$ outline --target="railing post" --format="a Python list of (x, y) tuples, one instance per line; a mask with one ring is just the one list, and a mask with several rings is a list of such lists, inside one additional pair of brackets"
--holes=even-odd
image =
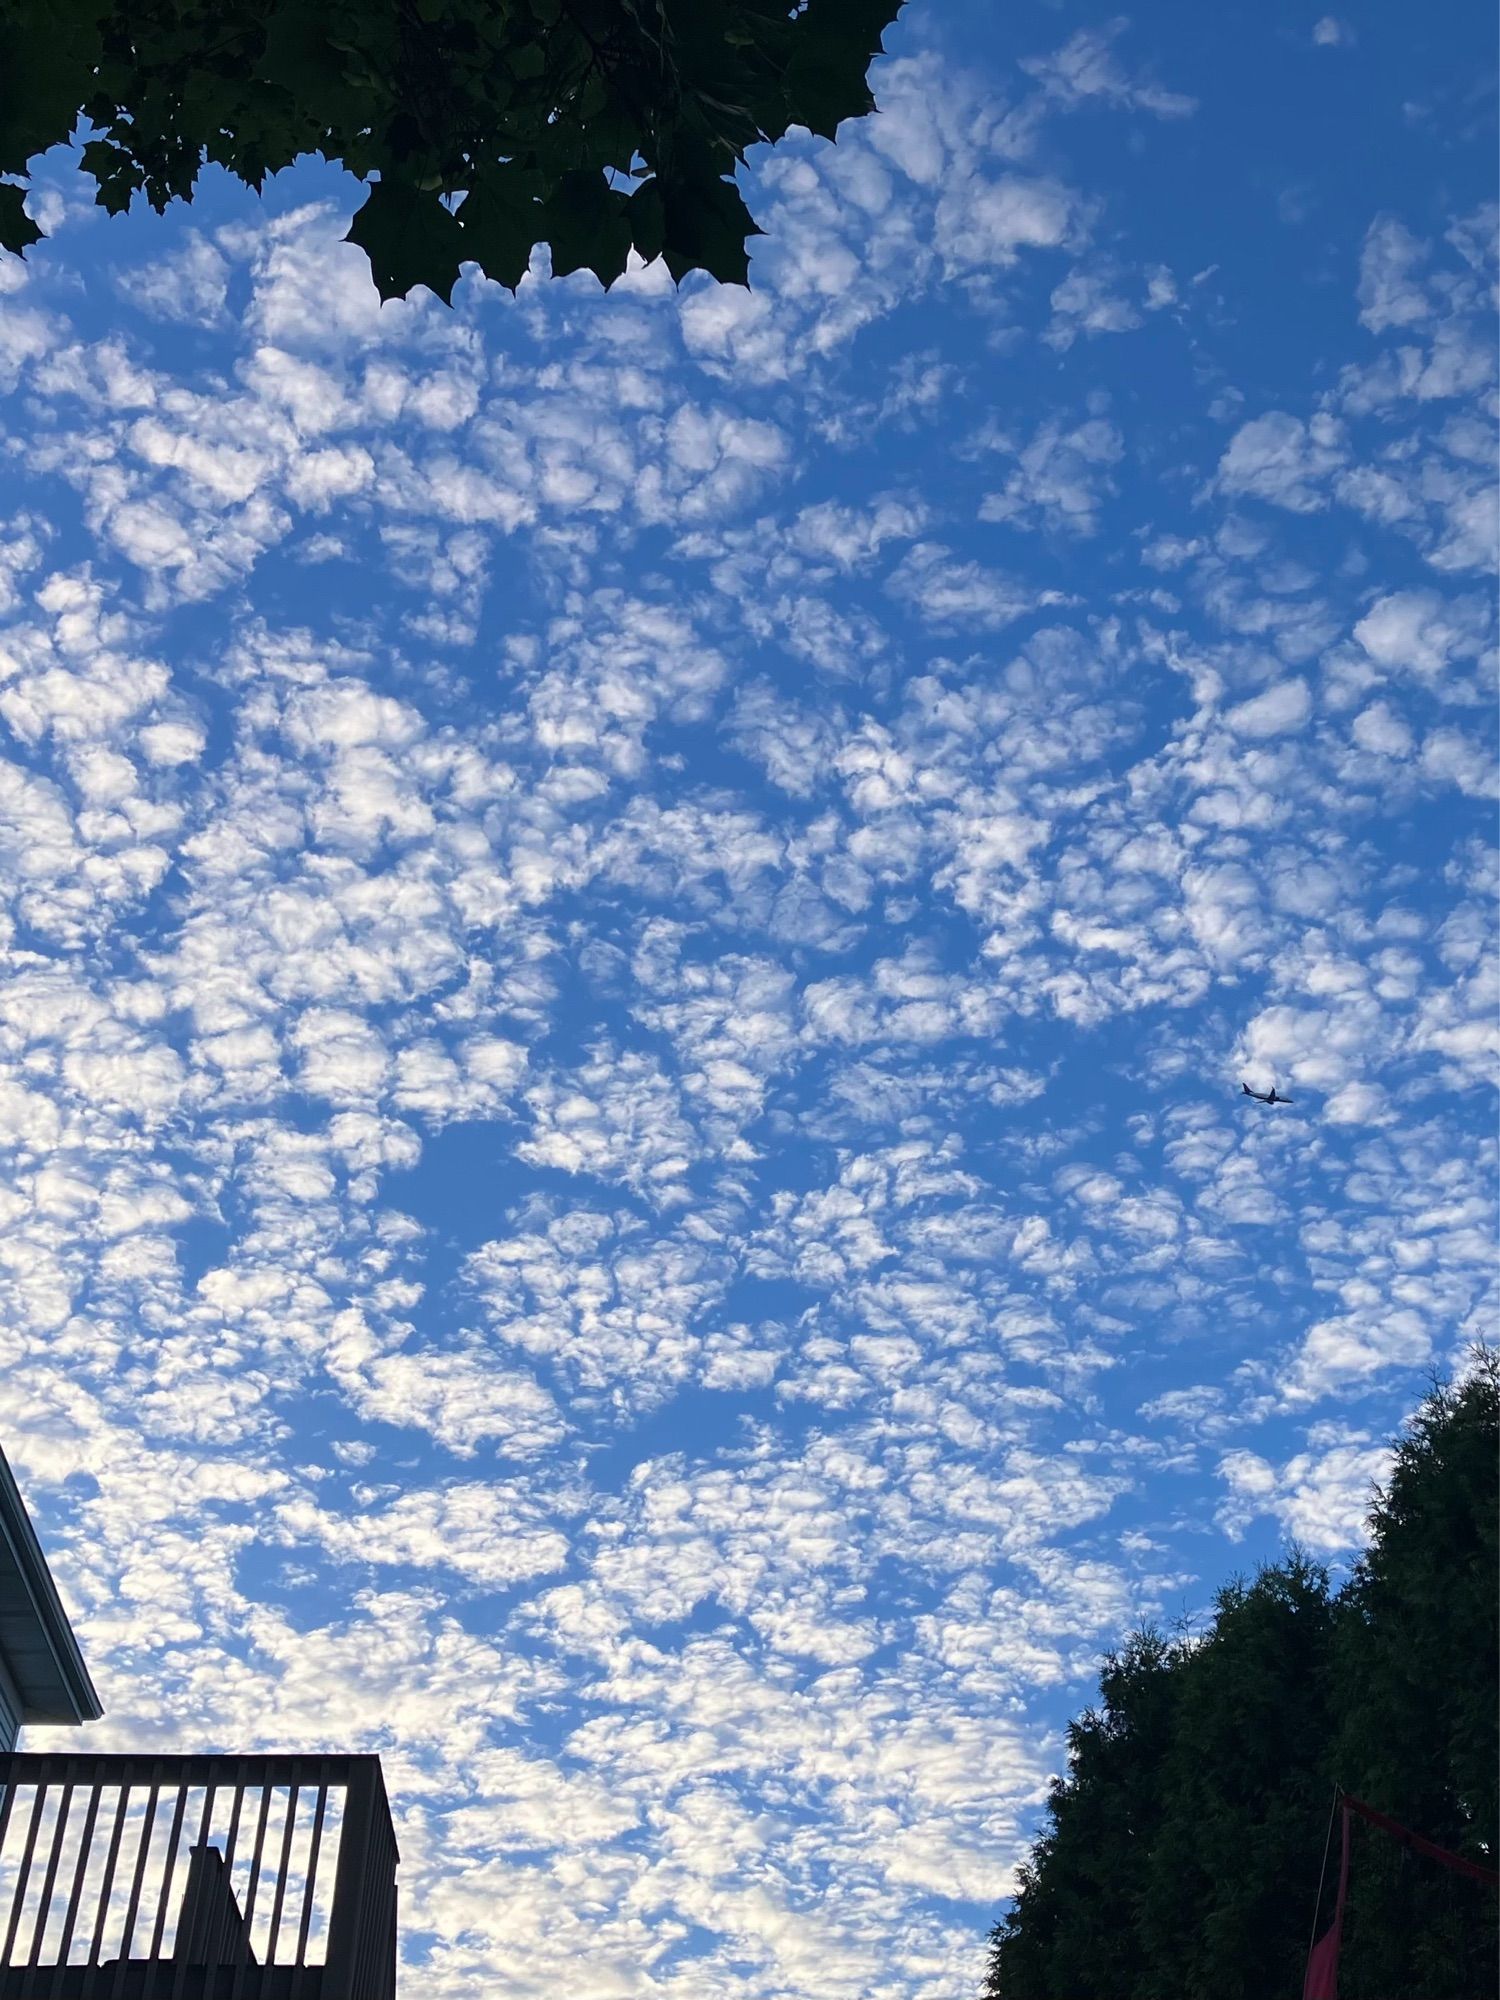
[(395, 1937), (389, 1916), (394, 1886), (394, 1849), (388, 1831), (389, 1814), (378, 1757), (353, 1755), (348, 1761), (344, 1811), (323, 1980), (323, 2000), (393, 2000), (395, 1989)]

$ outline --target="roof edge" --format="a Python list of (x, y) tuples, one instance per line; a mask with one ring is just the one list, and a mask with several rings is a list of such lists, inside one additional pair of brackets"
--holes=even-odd
[(99, 1719), (104, 1712), (23, 1500), (3, 1451), (0, 1449), (0, 1533), (9, 1546), (36, 1615), (38, 1623), (74, 1713), (71, 1719), (81, 1723)]

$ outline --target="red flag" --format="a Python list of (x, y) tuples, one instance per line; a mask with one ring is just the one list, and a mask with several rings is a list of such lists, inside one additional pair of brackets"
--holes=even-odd
[(1350, 1858), (1350, 1812), (1347, 1804), (1341, 1798), (1341, 1858), (1336, 1902), (1332, 1922), (1322, 1938), (1316, 1941), (1309, 1954), (1305, 1976), (1303, 2000), (1338, 2000), (1338, 1965), (1345, 1908)]
[(1429, 1840), (1356, 1798), (1343, 1794), (1345, 1809), (1361, 1816), (1412, 1849), (1469, 1878), (1492, 1885), (1500, 1884), (1500, 1874)]
[(1448, 1850), (1420, 1835), (1362, 1801), (1341, 1793), (1339, 1799), (1341, 1822), (1341, 1860), (1334, 1916), (1328, 1929), (1310, 1950), (1305, 1976), (1303, 2000), (1338, 2000), (1338, 1966), (1349, 1873), (1351, 1814), (1356, 1813), (1416, 1851), (1469, 1878), (1492, 1884), (1498, 1879), (1496, 1872)]

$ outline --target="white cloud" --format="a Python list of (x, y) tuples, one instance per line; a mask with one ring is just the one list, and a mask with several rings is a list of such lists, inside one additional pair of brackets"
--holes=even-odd
[(1412, 731), (1405, 721), (1393, 711), (1388, 703), (1378, 700), (1361, 712), (1352, 723), (1352, 735), (1361, 748), (1386, 756), (1403, 758), (1409, 755), (1413, 744)]
[[(991, 630), (1000, 630), (1034, 608), (1038, 600), (1014, 581), (978, 562), (954, 560), (950, 550), (942, 544), (918, 542), (889, 575), (886, 587), (892, 596), (910, 603), (925, 618), (940, 627), (967, 626)], [(1041, 602), (1056, 595), (1044, 592)]]
[(1143, 323), (1137, 306), (1117, 289), (1115, 275), (1106, 264), (1091, 268), (1077, 267), (1051, 293), (1053, 317), (1042, 338), (1060, 351), (1066, 351), (1080, 333), (1091, 336), (1132, 331)]
[(1433, 315), (1433, 305), (1416, 274), (1426, 259), (1426, 249), (1396, 217), (1386, 216), (1371, 224), (1362, 249), (1358, 290), (1361, 322), (1374, 333), (1425, 325)]
[(479, 1585), (497, 1588), (557, 1571), (567, 1563), (568, 1536), (539, 1512), (527, 1491), (513, 1483), (467, 1482), (432, 1491), (407, 1490), (383, 1506), (362, 1506), (353, 1514), (334, 1513), (303, 1496), (283, 1502), (275, 1512), (276, 1539), (294, 1546), (310, 1542), (326, 1550), (334, 1561), (433, 1570), (450, 1570)]
[(1312, 709), (1311, 695), (1306, 682), (1299, 677), (1279, 683), (1229, 710), (1225, 719), (1230, 728), (1240, 735), (1262, 738), (1300, 729), (1306, 724)]
[(1099, 507), (1116, 488), (1110, 469), (1121, 461), (1125, 449), (1118, 427), (1096, 416), (1070, 429), (1055, 421), (1042, 425), (1027, 443), (1013, 450), (1017, 463), (1002, 489), (987, 494), (980, 505), (980, 519), (1087, 535), (1097, 532)]
[(1163, 119), (1189, 117), (1198, 107), (1192, 97), (1128, 77), (1112, 56), (1110, 48), (1127, 24), (1118, 19), (1099, 29), (1079, 29), (1061, 49), (1049, 57), (1023, 59), (1020, 67), (1038, 81), (1048, 96), (1071, 108), (1092, 99), (1127, 109), (1143, 110)]
[(1355, 1547), (1363, 1540), (1374, 1487), (1387, 1475), (1392, 1455), (1388, 1447), (1370, 1442), (1366, 1433), (1321, 1425), (1309, 1436), (1312, 1447), (1275, 1466), (1253, 1452), (1238, 1450), (1223, 1454), (1219, 1464), (1220, 1475), (1230, 1491), (1218, 1518), (1230, 1533), (1238, 1536), (1257, 1515), (1270, 1514), (1280, 1522), (1286, 1535), (1316, 1553), (1332, 1553)]
[(148, 264), (119, 274), (116, 285), (127, 302), (155, 318), (204, 326), (212, 326), (224, 309), (228, 286), (228, 265), (213, 244), (196, 231), (189, 231), (181, 251), (155, 258)]
[(959, 271), (990, 266), (1004, 268), (1014, 264), (1022, 250), (1055, 248), (1065, 243), (1074, 224), (1075, 198), (1071, 190), (1055, 180), (1007, 174), (993, 179), (977, 175), (945, 192), (936, 208), (936, 245), (951, 269)]
[(1429, 733), (1423, 743), (1420, 762), (1424, 774), (1430, 778), (1451, 783), (1469, 797), (1493, 799), (1500, 791), (1500, 773), (1492, 745), (1486, 744), (1455, 729), (1439, 729)]
[(1232, 438), (1218, 465), (1218, 484), (1225, 493), (1250, 495), (1298, 513), (1319, 511), (1328, 505), (1326, 486), (1330, 475), (1344, 464), (1347, 454), (1342, 430), (1336, 420), (1320, 414), (1306, 423), (1283, 412), (1274, 412), (1245, 423)]
[(1377, 1085), (1369, 1082), (1355, 1080), (1344, 1084), (1328, 1098), (1323, 1108), (1323, 1115), (1334, 1124), (1385, 1124), (1395, 1121), (1388, 1093)]
[(1410, 671), (1428, 680), (1442, 675), (1452, 660), (1475, 655), (1489, 623), (1487, 608), (1479, 598), (1445, 600), (1436, 591), (1395, 592), (1381, 597), (1355, 626), (1353, 634), (1368, 656), (1382, 667)]

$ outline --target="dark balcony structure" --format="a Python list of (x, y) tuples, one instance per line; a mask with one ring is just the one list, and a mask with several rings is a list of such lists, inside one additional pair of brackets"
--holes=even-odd
[(103, 1711), (8, 1463), (0, 1452), (0, 2000), (395, 2000), (397, 1847), (378, 1757), (334, 1754), (118, 1755), (16, 1751), (15, 1738), (24, 1726), (95, 1721)]
[(0, 1751), (10, 1751), (20, 1728), (28, 1724), (82, 1724), (99, 1718), (102, 1709), (8, 1463), (0, 1451)]
[(396, 1988), (396, 1846), (378, 1757), (329, 1755), (163, 1756), (11, 1753), (0, 1757), (0, 2000), (394, 2000)]

